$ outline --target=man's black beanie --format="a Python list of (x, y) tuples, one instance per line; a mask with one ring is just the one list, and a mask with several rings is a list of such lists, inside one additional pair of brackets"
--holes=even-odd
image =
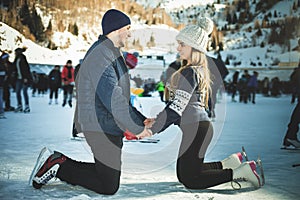
[(130, 18), (127, 15), (120, 11), (115, 9), (109, 9), (104, 15), (102, 19), (102, 27), (103, 35), (106, 35), (127, 25), (131, 24)]

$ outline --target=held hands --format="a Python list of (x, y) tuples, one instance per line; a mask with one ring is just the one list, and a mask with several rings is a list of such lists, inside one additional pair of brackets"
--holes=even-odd
[(146, 137), (151, 137), (152, 135), (152, 131), (146, 127), (145, 127), (143, 131), (137, 135), (136, 136), (138, 140), (141, 139), (145, 138)]
[(143, 131), (137, 135), (135, 135), (129, 131), (127, 129), (124, 133), (125, 138), (128, 140), (138, 140), (142, 139), (146, 137), (151, 137), (152, 135), (152, 131), (148, 129), (145, 127)]
[(135, 135), (129, 131), (127, 129), (124, 133), (124, 137), (125, 136), (127, 140), (138, 140), (142, 139), (146, 137), (151, 137), (153, 134), (151, 130), (150, 129), (154, 123), (155, 121), (155, 119), (153, 118), (146, 118), (148, 119), (144, 120), (144, 124), (145, 126), (144, 130), (140, 133), (136, 135)]

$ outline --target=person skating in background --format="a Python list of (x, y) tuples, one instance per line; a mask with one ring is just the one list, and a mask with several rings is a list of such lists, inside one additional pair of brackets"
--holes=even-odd
[(297, 137), (297, 134), (299, 130), (300, 116), (300, 101), (298, 101), (297, 104), (294, 109), (291, 116), (287, 131), (283, 140), (283, 148), (288, 148), (286, 147), (292, 146), (296, 148), (300, 148), (300, 142)]
[(113, 9), (106, 12), (102, 19), (102, 27), (103, 33), (87, 52), (76, 79), (77, 97), (76, 112), (75, 119), (76, 129), (84, 134), (87, 142), (90, 147), (94, 157), (94, 162), (89, 163), (76, 161), (56, 151), (48, 157), (46, 161), (41, 163), (37, 162), (38, 167), (40, 163), (41, 168), (33, 172), (34, 177), (32, 183), (35, 188), (40, 188), (48, 182), (51, 178), (56, 177), (63, 181), (73, 185), (78, 185), (100, 194), (113, 195), (118, 191), (120, 183), (121, 169), (121, 158), (124, 133), (129, 131), (135, 134), (140, 138), (152, 135), (146, 128), (144, 124), (145, 117), (132, 106), (130, 102), (130, 83), (128, 71), (125, 61), (119, 49), (125, 46), (128, 37), (130, 37), (130, 26), (131, 22), (128, 16), (120, 11)]
[(300, 95), (300, 63), (299, 61), (298, 67), (293, 76), (293, 83), (295, 86), (296, 95), (298, 96), (298, 100), (297, 104), (292, 113), (286, 134), (284, 138), (283, 143), (284, 147), (293, 146), (297, 148), (300, 148), (300, 142), (297, 137), (297, 134), (299, 130), (300, 116), (300, 99), (299, 101)]
[(258, 72), (254, 71), (252, 76), (250, 78), (247, 85), (248, 94), (250, 95), (250, 99), (253, 104), (257, 103), (255, 101), (256, 91), (258, 86), (258, 82), (257, 78), (258, 76)]
[(3, 92), (5, 80), (7, 79), (7, 73), (6, 68), (4, 64), (3, 59), (0, 59), (0, 119), (4, 119), (7, 117), (5, 117), (3, 101)]
[(31, 84), (32, 92), (32, 97), (35, 97), (38, 90), (39, 84), (38, 86), (39, 82), (39, 75), (35, 72), (37, 71), (32, 71), (32, 86)]
[(7, 77), (4, 82), (3, 91), (3, 99), (5, 103), (5, 106), (4, 111), (14, 111), (15, 109), (15, 107), (11, 106), (11, 97), (10, 93), (11, 89), (15, 89), (16, 75), (17, 74), (15, 66), (9, 61), (9, 54), (4, 52), (3, 52), (1, 56), (1, 58), (6, 69)]
[[(160, 80), (157, 84), (156, 86), (156, 90), (159, 92), (160, 98), (161, 101), (164, 102), (164, 94), (165, 86), (163, 82), (163, 80)], [(162, 79), (162, 77), (160, 78)]]
[(30, 71), (30, 67), (27, 61), (26, 57), (23, 53), (27, 49), (23, 48), (19, 48), (15, 49), (15, 55), (16, 55), (15, 59), (13, 63), (17, 70), (16, 81), (16, 87), (17, 105), (18, 103), (16, 110), (15, 108), (15, 112), (21, 112), (23, 111), (23, 107), (21, 93), (23, 93), (23, 95), (25, 103), (24, 113), (26, 113), (30, 112), (29, 99), (28, 92), (28, 88), (32, 82), (32, 76)]
[(247, 103), (248, 101), (247, 87), (247, 83), (248, 81), (245, 75), (246, 74), (242, 74), (242, 75), (238, 82), (239, 99), (239, 102)]
[(72, 107), (72, 102), (74, 85), (75, 85), (74, 73), (74, 69), (72, 65), (72, 61), (70, 60), (68, 60), (61, 73), (62, 82), (63, 92), (64, 90), (63, 97), (63, 102), (62, 106), (64, 107), (68, 101), (69, 106)]
[[(74, 78), (76, 82), (76, 78), (78, 73), (80, 69), (80, 67), (83, 61), (83, 59), (80, 59), (79, 62), (75, 67), (74, 74)], [(78, 137), (78, 132), (75, 125), (74, 119), (73, 118), (72, 133), (72, 137), (74, 138)], [(75, 109), (75, 112), (74, 117), (77, 116), (77, 109)], [(77, 89), (76, 86), (75, 89)]]
[(270, 96), (269, 95), (270, 86), (270, 82), (268, 77), (265, 77), (262, 82), (262, 94), (266, 97)]
[(153, 133), (160, 133), (172, 124), (179, 125), (182, 131), (182, 137), (177, 160), (177, 176), (179, 181), (186, 187), (190, 189), (203, 189), (232, 181), (237, 181), (241, 179), (245, 179), (252, 183), (257, 188), (261, 186), (260, 179), (255, 170), (255, 162), (251, 161), (242, 163), (241, 153), (233, 154), (226, 159), (218, 162), (204, 162), (206, 152), (213, 136), (213, 127), (206, 111), (208, 104), (209, 94), (211, 91), (211, 83), (210, 72), (206, 55), (205, 56), (208, 40), (208, 35), (213, 31), (213, 22), (208, 18), (199, 18), (199, 26), (195, 25), (189, 25), (182, 29), (176, 37), (178, 44), (177, 49), (182, 60), (186, 60), (186, 64), (173, 74), (169, 90), (170, 92), (170, 100), (164, 109), (156, 117), (150, 129)]
[(61, 86), (62, 81), (61, 78), (60, 66), (55, 64), (54, 69), (52, 69), (48, 76), (50, 92), (49, 97), (49, 105), (52, 104), (53, 95), (54, 95), (55, 103), (56, 104), (58, 104), (58, 91)]
[(238, 77), (239, 79), (239, 72), (237, 71), (236, 70), (232, 78), (231, 88), (232, 96), (232, 102), (236, 102), (235, 98), (237, 91), (238, 79), (239, 81)]
[(291, 102), (292, 104), (295, 103), (295, 100), (300, 101), (300, 85), (299, 81), (300, 77), (299, 78), (300, 70), (300, 63), (299, 61), (298, 67), (294, 69), (294, 70), (290, 77), (290, 81), (292, 89), (292, 97)]
[(75, 66), (74, 73), (74, 80), (76, 80), (77, 75), (79, 71), (81, 65), (83, 61), (83, 59), (80, 59), (78, 64)]
[(38, 89), (38, 93), (39, 97), (41, 95), (43, 98), (44, 94), (46, 94), (47, 93), (49, 80), (48, 79), (48, 75), (44, 74), (46, 73), (42, 73), (40, 74), (39, 75)]

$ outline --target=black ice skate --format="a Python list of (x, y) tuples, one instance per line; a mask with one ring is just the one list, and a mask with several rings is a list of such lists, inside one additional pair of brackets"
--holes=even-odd
[(23, 109), (21, 105), (20, 105), (13, 111), (16, 112), (23, 112)]
[(300, 141), (296, 139), (292, 139), (286, 138), (284, 140), (282, 149), (299, 149), (300, 151)]
[(24, 110), (24, 113), (29, 113), (30, 111), (30, 110), (29, 106), (26, 106)]
[(33, 187), (37, 189), (39, 189), (44, 185), (48, 183), (51, 179), (55, 177), (59, 168), (61, 164), (65, 162), (67, 158), (62, 154), (58, 152), (54, 151), (45, 161), (45, 155), (47, 151), (50, 152), (47, 148), (43, 148), (38, 158), (34, 169), (29, 180)]

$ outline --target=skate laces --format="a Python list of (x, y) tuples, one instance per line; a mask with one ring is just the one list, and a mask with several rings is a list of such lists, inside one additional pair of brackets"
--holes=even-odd
[[(240, 190), (241, 188), (241, 184), (236, 180), (232, 180), (231, 183), (232, 188), (235, 190)], [(236, 185), (239, 187), (234, 186)]]
[[(241, 189), (241, 184), (238, 182), (246, 182), (250, 181), (250, 182), (252, 181), (247, 178), (249, 177), (245, 178), (247, 177), (238, 177), (240, 178), (235, 178), (235, 179), (231, 181), (231, 185), (233, 189), (237, 190)], [(261, 183), (260, 177), (257, 172), (256, 169), (256, 165), (255, 161), (251, 161), (248, 163), (252, 172), (255, 176), (258, 182), (259, 188), (262, 184)], [(254, 184), (256, 183), (251, 183)]]

